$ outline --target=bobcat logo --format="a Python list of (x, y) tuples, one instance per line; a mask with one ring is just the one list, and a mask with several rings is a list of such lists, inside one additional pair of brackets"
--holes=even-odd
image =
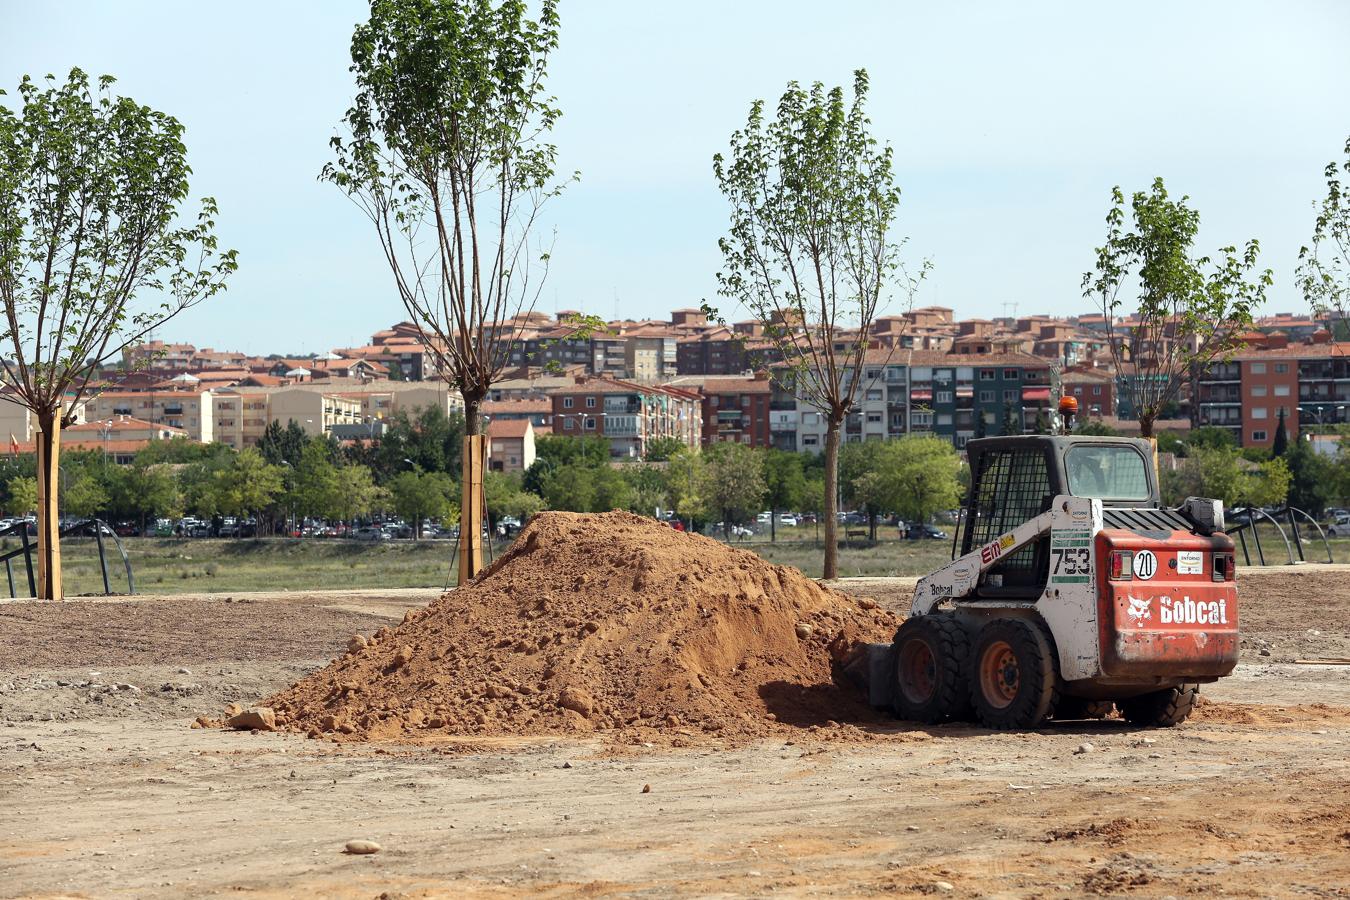
[(1136, 598), (1132, 596), (1126, 596), (1129, 602), (1128, 615), (1133, 624), (1137, 626), (1142, 626), (1144, 620), (1151, 619), (1150, 602), (1148, 598)]

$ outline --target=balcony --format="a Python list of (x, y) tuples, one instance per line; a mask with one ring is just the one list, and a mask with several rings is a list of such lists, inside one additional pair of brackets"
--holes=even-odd
[(639, 436), (640, 432), (638, 416), (615, 416), (611, 415), (604, 420), (604, 433), (606, 437), (614, 437), (619, 438)]

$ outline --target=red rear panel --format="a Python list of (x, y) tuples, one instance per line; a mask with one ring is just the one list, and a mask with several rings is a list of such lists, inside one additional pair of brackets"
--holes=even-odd
[[(1178, 531), (1165, 538), (1147, 537), (1129, 530), (1102, 530), (1097, 537), (1099, 615), (1103, 673), (1109, 676), (1177, 676), (1210, 677), (1230, 674), (1238, 659), (1238, 613), (1235, 581), (1213, 581), (1215, 553), (1233, 553), (1233, 541), (1223, 534), (1209, 537)], [(1133, 551), (1133, 567), (1127, 580), (1109, 580), (1110, 554), (1113, 550)]]

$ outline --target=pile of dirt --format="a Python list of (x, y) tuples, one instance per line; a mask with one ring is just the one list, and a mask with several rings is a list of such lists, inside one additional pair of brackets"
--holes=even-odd
[(758, 737), (787, 725), (802, 727), (873, 718), (857, 688), (843, 682), (842, 667), (863, 642), (890, 640), (897, 624), (893, 616), (866, 598), (856, 599), (822, 587), (799, 572), (703, 537), (675, 531), (651, 519), (625, 513), (581, 514), (554, 512), (537, 515), (506, 553), (470, 585), (447, 593), (421, 611), (410, 611), (398, 628), (381, 628), (371, 639), (353, 635), (347, 654), (267, 701), (277, 714), (277, 727), (347, 740), (402, 738), (417, 734), (478, 735), (534, 735), (623, 730), (636, 739), (712, 733), (727, 739)]

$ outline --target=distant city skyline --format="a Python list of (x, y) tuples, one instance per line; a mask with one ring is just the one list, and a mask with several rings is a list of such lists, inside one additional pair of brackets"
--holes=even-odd
[[(1159, 174), (1174, 194), (1189, 194), (1202, 215), (1200, 254), (1256, 237), (1277, 280), (1262, 314), (1306, 309), (1292, 281), (1298, 247), (1309, 240), (1325, 164), (1338, 156), (1350, 129), (1341, 94), (1350, 77), (1350, 6), (1331, 2), (1136, 4), (1127, 11), (1068, 3), (970, 4), (947, 8), (880, 2), (839, 3), (826, 19), (813, 3), (682, 4), (676, 16), (666, 7), (597, 2), (563, 2), (561, 46), (552, 60), (549, 85), (565, 115), (555, 133), (562, 171), (581, 170), (582, 179), (549, 209), (547, 228), (556, 231), (553, 268), (538, 309), (580, 308), (605, 317), (660, 318), (706, 299), (732, 320), (749, 316), (715, 294), (726, 208), (712, 178), (711, 161), (758, 97), (773, 103), (789, 79), (847, 85), (855, 67), (870, 70), (874, 134), (894, 146), (903, 199), (897, 227), (912, 262), (930, 258), (934, 269), (914, 303), (953, 307), (959, 317), (1091, 312), (1078, 283), (1102, 237), (1111, 186), (1140, 191)], [(11, 95), (21, 76), (63, 75), (72, 66), (118, 77), (117, 91), (181, 119), (194, 173), (191, 193), (218, 199), (221, 243), (240, 251), (240, 267), (228, 291), (159, 330), (158, 338), (253, 353), (310, 353), (357, 344), (404, 316), (369, 224), (332, 186), (317, 182), (332, 136), (353, 92), (348, 54), (351, 31), (367, 10), (358, 0), (198, 8), (145, 0), (108, 5), (85, 0), (55, 7), (0, 2), (0, 32), (8, 36), (0, 83)]]

